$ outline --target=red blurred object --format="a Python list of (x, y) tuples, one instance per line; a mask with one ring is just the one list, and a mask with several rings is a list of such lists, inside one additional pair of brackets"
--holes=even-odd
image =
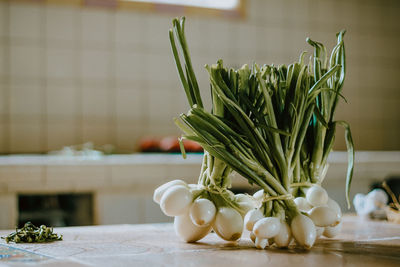
[(203, 148), (196, 142), (191, 140), (183, 140), (184, 147), (187, 152), (203, 152)]
[(139, 150), (142, 152), (159, 152), (160, 150), (160, 142), (158, 138), (150, 137), (144, 137), (146, 138), (142, 138), (139, 142)]
[(180, 147), (179, 142), (177, 137), (169, 136), (170, 137), (165, 137), (160, 140), (159, 146), (160, 150), (168, 152), (178, 152), (180, 151)]
[[(150, 137), (142, 138), (139, 143), (139, 150), (142, 152), (180, 152), (180, 147), (178, 137), (174, 136), (169, 136), (161, 138)], [(183, 140), (183, 144), (186, 152), (202, 152), (203, 148), (197, 143), (193, 141), (189, 140)]]

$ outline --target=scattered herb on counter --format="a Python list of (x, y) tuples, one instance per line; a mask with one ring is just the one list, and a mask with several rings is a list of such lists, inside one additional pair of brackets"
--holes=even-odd
[(53, 232), (53, 228), (42, 225), (39, 228), (30, 222), (28, 222), (20, 229), (16, 229), (16, 231), (12, 233), (5, 237), (1, 237), (3, 240), (4, 238), (7, 243), (11, 242), (20, 243), (42, 243), (47, 242), (58, 241), (62, 240), (62, 235), (59, 235)]

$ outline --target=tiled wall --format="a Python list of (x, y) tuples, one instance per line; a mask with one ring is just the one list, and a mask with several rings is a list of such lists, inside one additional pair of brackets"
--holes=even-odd
[[(147, 134), (158, 135), (178, 133), (170, 118), (187, 110), (187, 103), (178, 79), (171, 55), (167, 33), (171, 20), (176, 14), (161, 14), (24, 3), (12, 1), (0, 1), (0, 153), (44, 152), (68, 145), (92, 141), (98, 144), (112, 143), (122, 150), (133, 150), (138, 138)], [(344, 94), (350, 103), (341, 105), (336, 117), (350, 121), (357, 149), (400, 149), (400, 85), (399, 81), (400, 67), (398, 63), (400, 58), (400, 2), (395, 0), (390, 1), (332, 0), (321, 1), (311, 0), (248, 0), (247, 5), (247, 19), (234, 21), (211, 17), (189, 17), (187, 21), (188, 39), (200, 84), (207, 97), (208, 89), (207, 75), (202, 66), (206, 63), (213, 63), (221, 56), (228, 65), (237, 66), (254, 61), (261, 63), (288, 63), (296, 60), (302, 50), (312, 51), (305, 43), (306, 35), (333, 46), (337, 31), (345, 27), (348, 32), (346, 37), (348, 65), (348, 74)], [(341, 135), (337, 142), (337, 149), (345, 148)]]

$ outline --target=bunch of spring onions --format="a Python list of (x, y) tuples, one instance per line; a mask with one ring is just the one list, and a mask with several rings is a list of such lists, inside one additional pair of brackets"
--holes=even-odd
[[(178, 179), (156, 189), (154, 198), (166, 215), (175, 217), (175, 231), (185, 241), (192, 242), (201, 239), (213, 229), (223, 239), (233, 241), (240, 238), (244, 227), (250, 231), (250, 237), (259, 249), (269, 246), (288, 247), (294, 239), (302, 247), (311, 248), (319, 235), (334, 236), (340, 229), (341, 212), (338, 204), (329, 197), (321, 185), (328, 166), (326, 159), (332, 148), (336, 124), (345, 125), (347, 130), (347, 140), (349, 155), (349, 168), (346, 189), (348, 193), (353, 167), (353, 152), (351, 136), (347, 123), (332, 120), (344, 81), (344, 55), (343, 32), (338, 34), (338, 40), (328, 63), (325, 48), (319, 43), (308, 40), (315, 47), (314, 60), (306, 64), (302, 53), (299, 61), (288, 66), (265, 65), (260, 68), (256, 63), (250, 68), (246, 65), (237, 70), (225, 68), (221, 59), (216, 64), (206, 67), (210, 77), (212, 104), (211, 112), (204, 109), (190, 58), (184, 32), (185, 19), (173, 20), (173, 28), (170, 32), (171, 45), (180, 78), (191, 109), (174, 121), (183, 133), (182, 138), (198, 142), (205, 150), (198, 185), (189, 185)], [(251, 183), (262, 189), (252, 196), (244, 194), (234, 195), (229, 189), (231, 171), (235, 171)], [(176, 38), (184, 61), (183, 66), (176, 43)]]

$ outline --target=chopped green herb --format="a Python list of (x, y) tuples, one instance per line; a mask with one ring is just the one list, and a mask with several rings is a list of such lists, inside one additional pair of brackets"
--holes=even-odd
[(30, 222), (28, 222), (20, 229), (16, 229), (16, 231), (12, 233), (5, 237), (1, 237), (3, 240), (4, 238), (7, 243), (11, 242), (20, 243), (40, 243), (56, 241), (62, 240), (62, 235), (59, 235), (53, 232), (53, 228), (42, 225), (38, 227), (34, 225)]

